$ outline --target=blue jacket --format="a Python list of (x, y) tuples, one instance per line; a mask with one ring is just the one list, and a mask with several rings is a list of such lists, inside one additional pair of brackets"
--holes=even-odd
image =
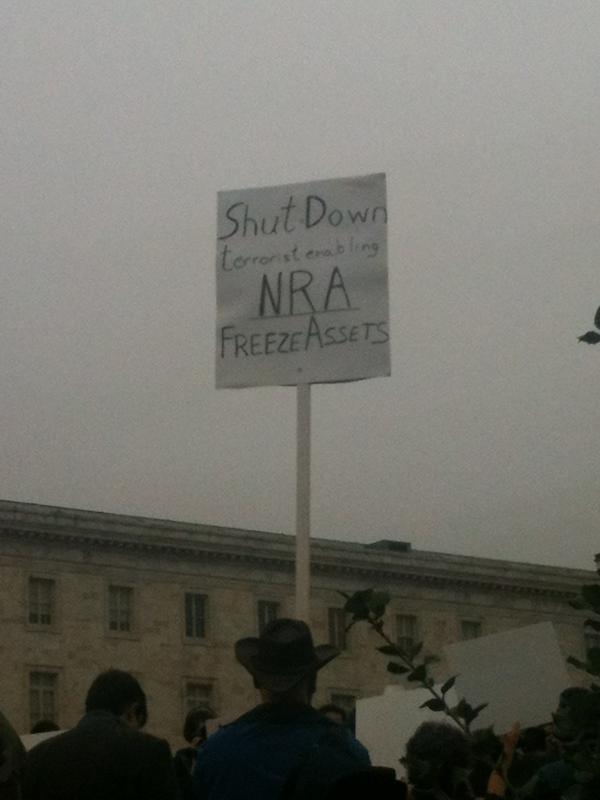
[(194, 795), (196, 800), (277, 800), (286, 779), (315, 749), (318, 743), (333, 735), (342, 741), (350, 762), (354, 762), (356, 771), (371, 766), (367, 750), (346, 731), (309, 706), (283, 707), (265, 704), (257, 707), (209, 737), (199, 752), (193, 775)]

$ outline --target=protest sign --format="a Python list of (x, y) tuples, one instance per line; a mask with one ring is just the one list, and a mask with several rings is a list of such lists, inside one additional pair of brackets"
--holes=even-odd
[(28, 751), (43, 741), (54, 737), (65, 732), (69, 729), (61, 729), (63, 730), (52, 731), (48, 731), (32, 734), (24, 734), (20, 736), (21, 741), (26, 750)]
[(385, 174), (220, 192), (218, 196), (216, 388), (350, 381), (390, 374), (387, 274), (387, 216)]
[(490, 704), (478, 716), (475, 725), (478, 729), (492, 725), (498, 735), (510, 730), (514, 722), (520, 722), (522, 728), (551, 722), (551, 713), (556, 709), (560, 692), (570, 685), (564, 658), (560, 651), (554, 628), (550, 621), (449, 645), (444, 648), (451, 674), (459, 674), (455, 686), (458, 694), (474, 706), (484, 703)]
[[(399, 777), (404, 776), (404, 770), (398, 761), (405, 753), (406, 744), (421, 723), (429, 721), (455, 723), (443, 714), (419, 707), (433, 696), (427, 689), (406, 690), (399, 686), (387, 686), (383, 695), (358, 700), (356, 706), (356, 736), (369, 751), (373, 764), (394, 768)], [(452, 688), (446, 695), (447, 702), (451, 705), (455, 705), (457, 701), (455, 692)]]

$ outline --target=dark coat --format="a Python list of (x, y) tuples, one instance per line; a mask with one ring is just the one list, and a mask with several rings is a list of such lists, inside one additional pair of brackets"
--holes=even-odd
[(21, 797), (20, 790), (20, 783), (26, 755), (21, 741), (18, 735), (5, 717), (0, 712), (0, 800), (17, 800)]
[[(294, 770), (303, 768), (313, 753), (319, 752), (326, 738), (333, 737), (339, 744), (335, 749), (336, 754), (342, 754), (343, 768), (332, 777), (338, 778), (345, 772), (368, 768), (371, 764), (368, 752), (350, 733), (309, 706), (269, 705), (265, 704), (257, 707), (209, 737), (198, 753), (192, 779), (195, 800), (279, 800), (287, 778), (291, 779)], [(327, 780), (328, 765), (322, 761), (319, 765)], [(301, 795), (309, 800), (314, 796), (310, 792)], [(315, 771), (313, 763), (308, 767)]]
[(110, 712), (95, 711), (87, 713), (75, 728), (39, 744), (30, 751), (26, 760), (23, 800), (176, 800), (178, 795), (170, 750), (167, 742), (131, 728)]

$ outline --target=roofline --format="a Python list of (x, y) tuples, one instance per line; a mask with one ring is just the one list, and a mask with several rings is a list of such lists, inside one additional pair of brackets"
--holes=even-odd
[[(294, 567), (294, 536), (286, 534), (209, 525), (5, 500), (0, 500), (0, 530), (4, 536), (24, 540), (127, 552), (139, 552), (162, 557), (194, 560), (231, 561), (259, 564), (266, 568), (292, 571)], [(494, 590), (568, 598), (576, 597), (580, 585), (596, 578), (594, 571), (531, 564), (419, 550), (399, 551), (375, 548), (365, 544), (318, 538), (312, 538), (312, 568), (315, 573), (354, 575), (363, 579), (405, 581), (475, 589)], [(469, 576), (469, 567), (476, 566), (484, 572)]]

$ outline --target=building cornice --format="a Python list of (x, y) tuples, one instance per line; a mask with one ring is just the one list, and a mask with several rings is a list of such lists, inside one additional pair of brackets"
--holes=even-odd
[[(0, 536), (25, 543), (147, 556), (158, 559), (235, 563), (292, 573), (294, 568), (294, 537), (282, 534), (150, 519), (110, 513), (76, 510), (0, 500)], [(314, 574), (355, 577), (363, 583), (403, 582), (462, 591), (504, 592), (563, 600), (575, 597), (581, 585), (595, 579), (595, 572), (411, 550), (404, 552), (382, 550), (368, 545), (313, 538), (311, 554)]]

